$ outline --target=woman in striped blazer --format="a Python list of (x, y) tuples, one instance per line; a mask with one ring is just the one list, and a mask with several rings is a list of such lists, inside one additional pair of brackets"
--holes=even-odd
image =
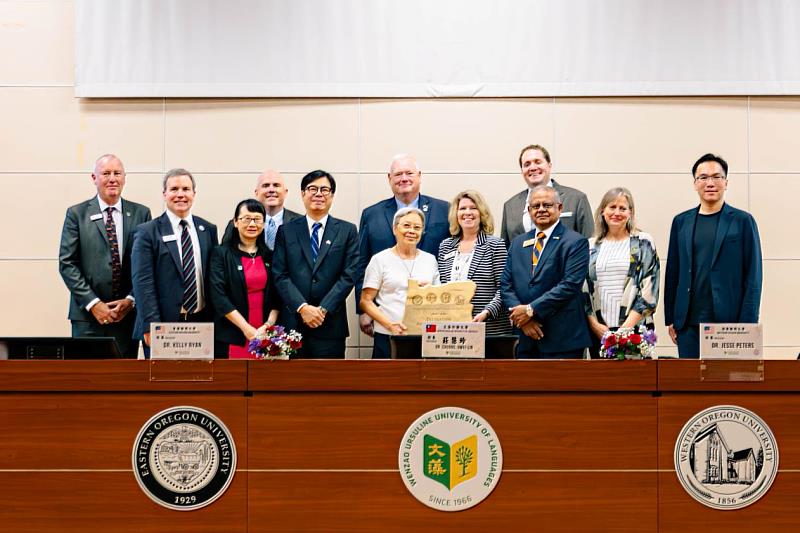
[(459, 192), (451, 203), (448, 216), (451, 236), (440, 243), (438, 255), (438, 264), (441, 282), (473, 280), (476, 284), (476, 292), (472, 300), (473, 310), (473, 322), (486, 322), (486, 335), (512, 335), (507, 309), (503, 306), (499, 288), (500, 281), (507, 257), (507, 251), (502, 240), (492, 235), (494, 228), (494, 221), (487, 204), (481, 194), (473, 190)]

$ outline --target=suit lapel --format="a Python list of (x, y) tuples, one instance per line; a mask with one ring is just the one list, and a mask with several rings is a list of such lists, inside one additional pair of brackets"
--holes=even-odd
[(732, 213), (727, 207), (727, 204), (723, 204), (722, 212), (719, 221), (716, 234), (711, 262), (711, 265), (713, 265), (720, 251), (723, 242), (726, 236), (731, 223)]
[(208, 265), (208, 258), (212, 247), (213, 249), (213, 243), (211, 242), (209, 233), (206, 227), (206, 223), (197, 217), (193, 217), (193, 221), (195, 226), (195, 230), (197, 233), (201, 251), (201, 268), (203, 276), (205, 276), (205, 266)]
[[(553, 231), (545, 243), (545, 246), (540, 257), (536, 268), (533, 275), (532, 280), (536, 278), (549, 258), (561, 244), (561, 237), (564, 231), (564, 227), (562, 223), (559, 223)], [(534, 239), (539, 230), (532, 231)], [(532, 248), (531, 250), (531, 265), (532, 263)]]
[[(95, 225), (99, 232), (104, 243), (108, 244), (108, 236), (105, 227), (105, 214), (101, 212), (99, 202), (97, 198), (94, 198), (88, 202), (86, 215), (89, 219), (90, 223)], [(92, 217), (96, 217), (93, 221)], [(101, 215), (98, 218), (97, 215)]]
[(385, 201), (384, 208), (384, 215), (387, 222), (387, 226), (385, 226), (389, 228), (389, 236), (393, 238), (393, 217), (397, 210), (397, 204), (394, 197), (393, 197)]
[(511, 218), (512, 224), (508, 235), (517, 235), (525, 233), (525, 229), (522, 220), (522, 215), (526, 208), (525, 203), (527, 196), (527, 189), (516, 195), (513, 199), (511, 206), (512, 210)]
[(335, 242), (339, 229), (337, 220), (329, 216), (327, 223), (320, 241), (320, 247), (317, 260), (313, 267), (312, 274), (316, 271), (326, 256), (331, 247), (333, 242)]
[(684, 248), (683, 253), (688, 265), (688, 270), (690, 273), (693, 267), (692, 261), (693, 257), (692, 251), (694, 231), (699, 211), (699, 208), (692, 216), (688, 217), (688, 221), (681, 230), (682, 235), (681, 235)]
[(133, 231), (132, 213), (131, 213), (126, 201), (123, 198), (121, 206), (122, 210), (122, 227), (123, 241), (125, 249), (120, 251), (123, 257), (131, 245), (131, 235)]
[(297, 228), (295, 238), (297, 245), (302, 251), (303, 254), (311, 269), (313, 270), (314, 265), (314, 261), (312, 260), (310, 246), (310, 235), (308, 231), (307, 217), (303, 216), (302, 219), (302, 224), (296, 224)]
[(481, 263), (487, 251), (486, 240), (487, 242), (486, 235), (480, 230), (473, 252), (473, 256), (470, 265), (468, 276), (469, 279), (473, 279), (478, 267)]
[(176, 235), (176, 239), (168, 242), (165, 242), (163, 238), (165, 236), (174, 235), (173, 230), (166, 212), (158, 218), (157, 226), (158, 236), (157, 236), (168, 249), (178, 272), (182, 275), (182, 265), (180, 255), (178, 248), (178, 240), (179, 236)]

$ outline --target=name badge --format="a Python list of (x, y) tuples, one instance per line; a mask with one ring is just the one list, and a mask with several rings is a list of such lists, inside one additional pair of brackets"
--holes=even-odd
[(529, 239), (523, 242), (522, 246), (523, 248), (526, 247), (533, 245), (536, 241), (535, 237), (531, 239)]
[(96, 215), (91, 215), (90, 218), (91, 221), (100, 220), (104, 217), (103, 216), (102, 214), (94, 214)]
[(173, 234), (171, 235), (166, 235), (162, 236), (163, 243), (164, 242), (170, 242), (177, 241), (177, 235)]
[(443, 259), (448, 259), (453, 257), (456, 255), (456, 251), (454, 250), (448, 253), (443, 256)]
[(573, 216), (573, 212), (562, 212), (560, 216), (560, 218), (571, 217)]

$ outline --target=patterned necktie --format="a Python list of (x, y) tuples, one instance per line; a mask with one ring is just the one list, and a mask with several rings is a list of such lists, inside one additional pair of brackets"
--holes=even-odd
[(320, 243), (319, 242), (319, 230), (323, 225), (319, 222), (315, 222), (312, 227), (312, 232), (310, 240), (312, 257), (313, 262), (316, 262), (318, 256)]
[(116, 227), (113, 218), (114, 207), (110, 206), (106, 208), (107, 216), (105, 220), (105, 227), (111, 252), (112, 284), (112, 298), (116, 300), (122, 297), (121, 293), (121, 275), (122, 273), (121, 258), (119, 250), (119, 244), (116, 231)]
[(275, 239), (277, 230), (277, 227), (273, 218), (270, 218), (268, 222), (265, 234), (266, 238), (266, 244), (270, 250), (274, 250)]
[(532, 258), (532, 272), (535, 271), (536, 266), (537, 266), (542, 253), (543, 245), (546, 236), (544, 232), (541, 231), (537, 233), (537, 238), (533, 249)]
[(183, 295), (182, 306), (186, 313), (191, 314), (196, 311), (198, 300), (196, 276), (196, 267), (194, 259), (193, 244), (186, 220), (180, 220), (180, 226), (182, 227), (181, 236), (182, 261), (184, 293)]

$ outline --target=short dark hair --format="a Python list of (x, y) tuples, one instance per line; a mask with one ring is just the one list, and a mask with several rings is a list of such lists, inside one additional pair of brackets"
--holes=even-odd
[[(258, 213), (265, 217), (266, 217), (266, 211), (264, 206), (256, 199), (249, 198), (239, 202), (235, 208), (233, 220), (235, 220), (240, 216), (240, 211), (244, 208), (248, 211), (254, 213)], [(234, 227), (229, 240), (223, 239), (224, 243), (233, 248), (237, 248), (241, 241), (239, 231)], [(259, 236), (257, 240), (258, 254), (263, 256), (265, 249), (267, 249), (263, 239)]]
[(330, 184), (332, 194), (335, 194), (336, 190), (336, 182), (331, 174), (323, 170), (315, 170), (310, 172), (303, 177), (300, 184), (300, 189), (304, 191), (309, 184), (315, 181), (320, 178), (327, 178)]
[(540, 145), (536, 144), (532, 144), (525, 147), (520, 151), (518, 161), (520, 168), (522, 168), (522, 157), (525, 152), (529, 150), (540, 150), (548, 164), (551, 163), (551, 158), (549, 153), (546, 148)]
[(192, 185), (192, 190), (195, 190), (196, 186), (194, 177), (192, 175), (188, 170), (181, 168), (173, 168), (167, 172), (164, 176), (162, 180), (162, 190), (166, 193), (167, 186), (167, 182), (170, 178), (182, 176), (187, 176), (190, 178)]
[(707, 153), (700, 157), (694, 164), (692, 168), (692, 176), (695, 177), (696, 170), (700, 164), (707, 162), (715, 162), (719, 164), (722, 168), (725, 176), (727, 177), (728, 171), (728, 163), (721, 157), (717, 155), (711, 153)]

